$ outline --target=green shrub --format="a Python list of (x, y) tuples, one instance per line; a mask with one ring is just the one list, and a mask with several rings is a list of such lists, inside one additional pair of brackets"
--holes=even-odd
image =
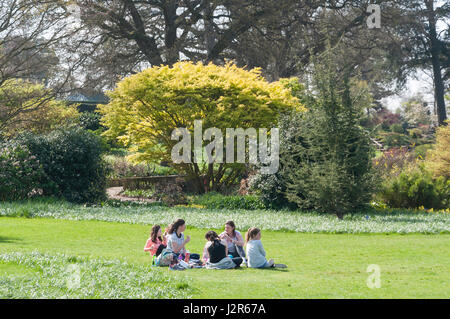
[(108, 151), (108, 155), (112, 156), (123, 157), (127, 156), (128, 152), (125, 148), (115, 147), (110, 147)]
[(408, 136), (404, 134), (393, 132), (382, 132), (378, 137), (378, 138), (382, 144), (386, 147), (390, 148), (395, 147), (407, 146), (413, 143), (412, 139)]
[(91, 112), (84, 112), (79, 116), (80, 126), (85, 129), (95, 131), (102, 129), (103, 127), (100, 123), (101, 115), (97, 113)]
[(398, 123), (394, 124), (393, 123), (390, 127), (390, 131), (396, 133), (402, 134), (404, 133), (404, 129), (402, 124)]
[(383, 201), (393, 208), (417, 208), (421, 207), (437, 209), (442, 209), (449, 208), (450, 202), (450, 181), (441, 176), (437, 179), (433, 179), (432, 174), (421, 166), (411, 170), (405, 171), (385, 182), (380, 195)]
[(410, 130), (409, 129), (409, 133), (411, 137), (417, 139), (415, 138), (419, 138), (422, 137), (423, 133), (424, 132), (420, 129), (418, 128), (414, 128)]
[(294, 204), (289, 202), (286, 197), (286, 183), (283, 178), (283, 176), (280, 171), (274, 174), (257, 174), (252, 176), (249, 180), (249, 185), (251, 191), (258, 195), (261, 201), (266, 208), (273, 209), (289, 208), (293, 209), (297, 206)]
[(30, 152), (26, 146), (21, 145), (14, 143), (4, 143), (0, 145), (0, 200), (17, 200), (27, 198), (32, 191), (37, 189), (39, 185), (39, 181), (43, 174), (42, 168), (38, 160)]
[(208, 209), (245, 209), (249, 210), (264, 209), (265, 205), (258, 196), (254, 195), (247, 195), (243, 196), (239, 195), (224, 195), (217, 193), (212, 192), (202, 195), (194, 196), (191, 204), (199, 205), (203, 206)]
[(416, 146), (414, 150), (415, 152), (416, 157), (418, 157), (422, 159), (425, 159), (428, 151), (429, 150), (433, 148), (433, 144), (422, 144), (424, 145), (420, 145)]
[(44, 195), (63, 197), (72, 202), (94, 202), (106, 199), (106, 193), (105, 195), (107, 167), (102, 158), (103, 151), (101, 138), (93, 133), (79, 128), (72, 128), (63, 130), (57, 130), (45, 135), (34, 135), (28, 134), (21, 137), (20, 139), (23, 144), (27, 145), (31, 152), (39, 161), (42, 165), (45, 175), (41, 181), (41, 185)]

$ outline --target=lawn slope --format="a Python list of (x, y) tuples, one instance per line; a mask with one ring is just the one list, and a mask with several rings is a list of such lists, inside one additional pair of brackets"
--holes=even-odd
[[(174, 296), (173, 285), (188, 289), (184, 295), (196, 298), (450, 298), (450, 235), (399, 234), (316, 234), (270, 231), (264, 231), (262, 240), (269, 256), (289, 265), (288, 270), (263, 270), (247, 269), (214, 271), (201, 269), (173, 272), (166, 269), (149, 268), (149, 271), (156, 271), (178, 282), (171, 286), (167, 297)], [(62, 254), (96, 259), (119, 260), (138, 267), (148, 265), (151, 259), (142, 250), (148, 236), (149, 226), (136, 224), (94, 221), (78, 221), (37, 218), (33, 219), (2, 217), (0, 221), (0, 255), (11, 256), (19, 252), (23, 253), (38, 252), (58, 257)], [(34, 276), (35, 269), (20, 266), (12, 260), (6, 261), (0, 261), (0, 278), (11, 280), (11, 276), (23, 278)], [(185, 233), (192, 236), (192, 241), (188, 245), (189, 251), (201, 253), (206, 229), (188, 228)], [(368, 275), (367, 266), (377, 264), (381, 269), (381, 289), (369, 289), (366, 284)]]

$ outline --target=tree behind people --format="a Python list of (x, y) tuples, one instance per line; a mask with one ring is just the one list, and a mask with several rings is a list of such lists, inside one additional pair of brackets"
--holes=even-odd
[(314, 72), (312, 89), (306, 95), (306, 102), (307, 112), (291, 115), (280, 122), (280, 130), (283, 139), (280, 150), (281, 173), (286, 181), (286, 198), (291, 202), (295, 203), (299, 208), (336, 214), (341, 219), (345, 214), (359, 209), (365, 206), (370, 200), (375, 183), (371, 163), (373, 152), (368, 135), (359, 124), (359, 120), (364, 108), (365, 97), (355, 92), (351, 86), (351, 70), (334, 63), (338, 50), (329, 48), (327, 52), (320, 58), (314, 61)]

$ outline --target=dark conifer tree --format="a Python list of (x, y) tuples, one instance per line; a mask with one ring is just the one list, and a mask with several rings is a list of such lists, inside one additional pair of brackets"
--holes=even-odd
[(329, 48), (322, 57), (314, 61), (314, 72), (312, 90), (304, 97), (308, 111), (304, 113), (291, 115), (281, 121), (280, 129), (281, 133), (280, 159), (282, 170), (280, 174), (286, 182), (286, 198), (302, 209), (313, 209), (321, 212), (334, 213), (340, 218), (345, 214), (359, 209), (369, 203), (374, 185), (371, 162), (373, 151), (368, 134), (364, 130), (358, 123), (363, 109), (358, 103), (358, 97), (352, 96), (350, 85), (351, 70), (335, 63), (337, 51)]

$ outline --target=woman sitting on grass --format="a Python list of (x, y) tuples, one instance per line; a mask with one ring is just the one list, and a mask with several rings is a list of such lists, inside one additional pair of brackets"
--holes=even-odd
[(183, 233), (186, 228), (185, 220), (181, 219), (177, 219), (176, 221), (169, 226), (167, 238), (167, 249), (170, 249), (178, 257), (180, 254), (184, 260), (185, 256), (186, 250), (185, 245), (190, 242), (190, 235), (185, 238)]
[(203, 260), (206, 264), (206, 268), (213, 269), (224, 269), (235, 268), (239, 267), (243, 260), (241, 257), (236, 257), (230, 258), (228, 255), (228, 251), (227, 244), (225, 240), (221, 240), (215, 231), (208, 231), (205, 236), (207, 242), (204, 247), (203, 254)]
[(253, 268), (269, 268), (273, 267), (282, 268), (287, 268), (287, 266), (283, 264), (275, 264), (273, 258), (267, 261), (266, 257), (266, 253), (263, 247), (261, 240), (261, 233), (260, 229), (256, 228), (251, 228), (246, 232), (246, 237), (247, 247), (246, 245), (247, 263), (248, 267)]
[(163, 239), (160, 225), (154, 225), (151, 230), (150, 238), (148, 239), (144, 248), (145, 253), (146, 252), (150, 252), (151, 256), (156, 256), (156, 257), (160, 255), (163, 249), (165, 249), (167, 245), (165, 237), (164, 239)]
[(220, 234), (219, 236), (221, 239), (226, 241), (228, 249), (228, 253), (234, 257), (240, 257), (245, 258), (244, 241), (243, 237), (240, 232), (236, 230), (236, 227), (234, 222), (230, 220), (225, 223), (225, 231)]

